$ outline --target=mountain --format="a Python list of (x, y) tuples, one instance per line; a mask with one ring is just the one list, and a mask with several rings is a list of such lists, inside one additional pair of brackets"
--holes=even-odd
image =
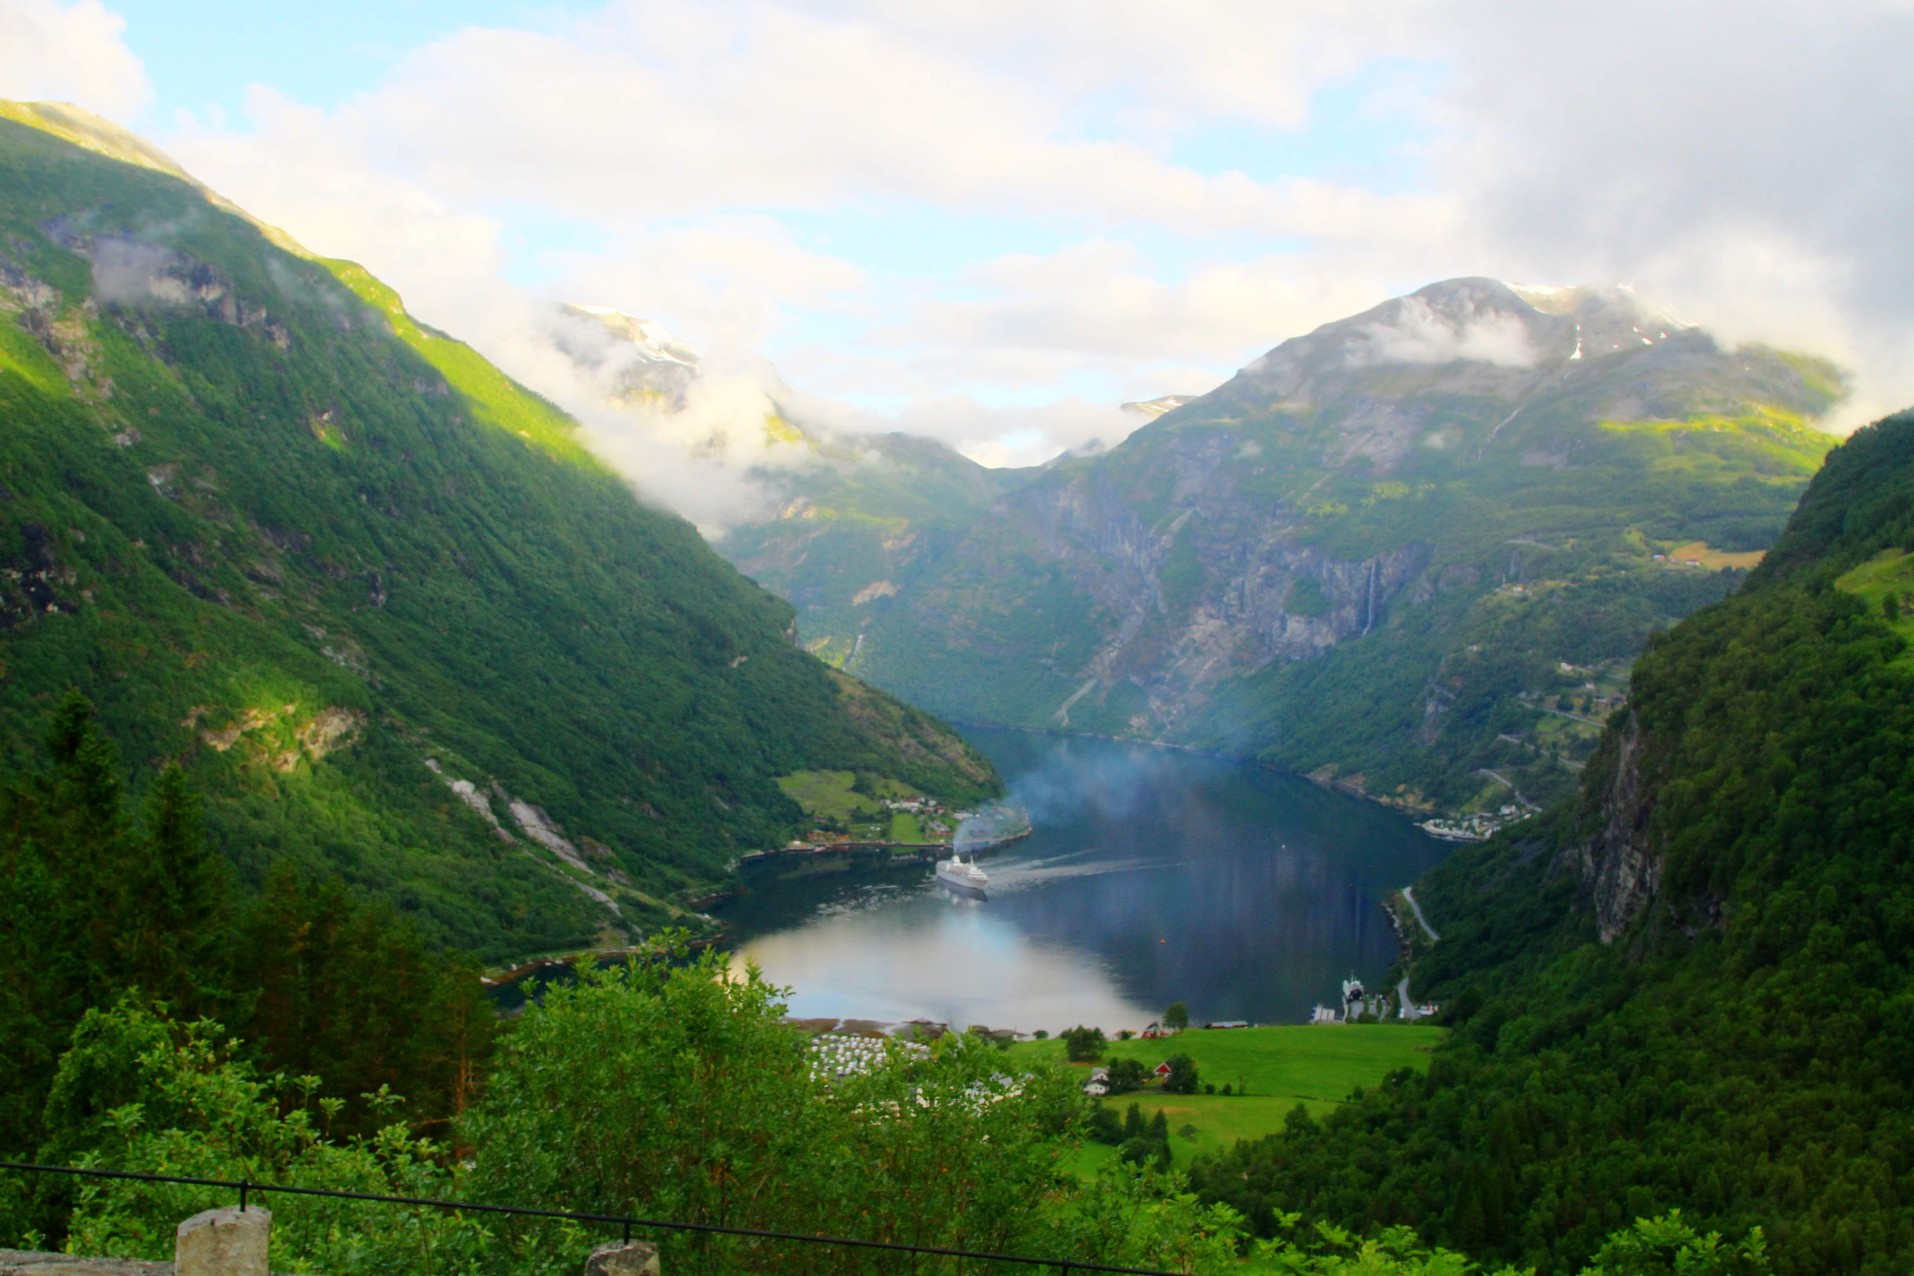
[(940, 564), (1002, 495), (1028, 482), (1036, 470), (986, 468), (937, 441), (899, 433), (834, 435), (806, 433), (806, 463), (754, 470), (753, 475), (771, 498), (771, 516), (735, 527), (715, 547), (744, 573), (795, 606), (805, 646), (840, 667), (858, 659), (867, 617), (896, 597), (914, 595), (925, 572)]
[(1198, 396), (1190, 395), (1164, 395), (1150, 400), (1126, 402), (1120, 405), (1122, 410), (1152, 420), (1167, 412), (1183, 406)]
[(1304, 1119), (1199, 1171), (1198, 1185), (1260, 1219), (1271, 1201), (1349, 1225), (1415, 1224), (1426, 1238), (1548, 1271), (1578, 1271), (1608, 1225), (1676, 1208), (1702, 1230), (1766, 1229), (1777, 1273), (1906, 1272), (1914, 1258), (1914, 768), (1914, 412), (1865, 428), (1828, 457), (1782, 537), (1742, 590), (1654, 639), (1637, 666), (1631, 706), (1610, 723), (1578, 799), (1445, 861), (1415, 891), (1440, 940), (1417, 937), (1407, 972), (1419, 996), (1435, 998), (1454, 1028), (1423, 1079), (1400, 1076), (1320, 1125)]
[(647, 507), (583, 446), (576, 423), (453, 339), (414, 322), (392, 292), (353, 263), (316, 258), (215, 200), (149, 146), (68, 106), (0, 105), (0, 752), (19, 766), (39, 758), (37, 732), (69, 685), (87, 693), (141, 788), (176, 761), (207, 799), (209, 833), (247, 882), (288, 857), (394, 901), (433, 936), (497, 957), (627, 935), (685, 915), (675, 901), (722, 878), (737, 853), (788, 838), (803, 818), (777, 778), (818, 768), (859, 771), (964, 803), (997, 790), (989, 765), (928, 716), (829, 668), (795, 646), (792, 609), (738, 575), (681, 519)]
[(940, 442), (908, 434), (830, 430), (809, 422), (784, 403), (790, 392), (777, 381), (714, 412), (688, 410), (704, 375), (698, 353), (678, 343), (656, 322), (597, 306), (566, 305), (563, 315), (577, 321), (554, 327), (554, 342), (602, 393), (606, 406), (625, 409), (656, 438), (675, 442), (691, 455), (725, 460), (739, 468), (756, 493), (759, 513), (714, 539), (715, 547), (745, 574), (795, 607), (806, 647), (839, 667), (856, 654), (857, 636), (870, 603), (910, 590), (924, 565), (938, 561), (998, 497), (1028, 482), (1040, 470), (985, 468)]
[[(1481, 278), (1442, 282), (1278, 345), (1216, 390), (1166, 411), (1110, 450), (1036, 470), (983, 511), (957, 507), (961, 533), (901, 581), (888, 563), (839, 559), (820, 545), (772, 584), (798, 598), (828, 575), (840, 604), (827, 616), (799, 611), (806, 642), (851, 654), (845, 668), (935, 711), (962, 720), (1168, 740), (1242, 752), (1417, 810), (1492, 811), (1570, 792), (1648, 634), (1726, 593), (1772, 540), (1833, 439), (1811, 425), (1842, 393), (1841, 374), (1823, 361), (1761, 347), (1730, 348), (1620, 289), (1521, 287)], [(733, 535), (753, 547), (770, 531)]]
[(696, 352), (678, 342), (661, 324), (605, 307), (566, 303), (559, 312), (564, 322), (554, 327), (555, 344), (581, 368), (599, 380), (613, 405), (630, 408), (684, 408), (687, 391), (699, 375), (700, 361)]

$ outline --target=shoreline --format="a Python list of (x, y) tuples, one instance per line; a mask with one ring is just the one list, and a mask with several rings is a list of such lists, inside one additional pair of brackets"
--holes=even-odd
[[(888, 858), (915, 859), (920, 862), (934, 859), (941, 851), (974, 855), (988, 853), (1032, 835), (1035, 829), (1027, 827), (1019, 832), (1000, 838), (966, 844), (961, 850), (957, 850), (954, 842), (851, 841), (802, 844), (749, 852), (739, 857), (734, 868), (738, 870), (783, 858), (803, 858), (824, 855), (886, 854)], [(909, 851), (915, 854), (898, 856), (896, 851)]]
[[(583, 959), (597, 963), (625, 959), (647, 951), (642, 944), (583, 949), (531, 957), (512, 965), (481, 971), (481, 983), (489, 989), (505, 988), (545, 971), (566, 969)], [(782, 848), (767, 852), (755, 852), (739, 861), (739, 869), (748, 861), (760, 865), (772, 859), (861, 854), (875, 858), (890, 846), (925, 852), (901, 858), (921, 863), (934, 860), (936, 850), (950, 851), (951, 843), (861, 843), (857, 844), (831, 844), (801, 848)], [(965, 847), (964, 853), (973, 856), (986, 855), (1033, 835), (1034, 828), (1027, 828), (1009, 836)], [(719, 929), (714, 934), (696, 937), (688, 942), (692, 952), (726, 944), (727, 931), (722, 922), (715, 918)], [(746, 889), (741, 885), (705, 898), (716, 900), (733, 897)]]

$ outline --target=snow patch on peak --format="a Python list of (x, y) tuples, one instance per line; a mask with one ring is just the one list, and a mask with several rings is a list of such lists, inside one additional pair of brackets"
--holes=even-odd
[(1507, 288), (1532, 308), (1543, 313), (1556, 314), (1568, 314), (1574, 310), (1582, 290), (1574, 286), (1543, 284), (1532, 284), (1503, 281)]
[(594, 321), (615, 336), (639, 348), (650, 358), (695, 367), (699, 361), (696, 353), (679, 343), (664, 325), (656, 321), (631, 315), (611, 307), (574, 303), (563, 303), (564, 311), (574, 316)]

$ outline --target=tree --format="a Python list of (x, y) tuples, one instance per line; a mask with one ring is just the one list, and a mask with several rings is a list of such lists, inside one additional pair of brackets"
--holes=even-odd
[[(58, 1163), (84, 1162), (110, 1169), (270, 1181), (297, 1186), (435, 1198), (453, 1193), (453, 1172), (445, 1168), (445, 1149), (411, 1137), (402, 1126), (390, 1125), (371, 1139), (327, 1139), (332, 1101), (311, 1102), (318, 1078), (263, 1077), (233, 1053), (225, 1029), (209, 1019), (182, 1024), (141, 1006), (130, 993), (109, 1009), (93, 1008), (82, 1018), (50, 1084), (47, 1112), (56, 1136), (40, 1153)], [(470, 1270), (470, 1256), (485, 1239), (482, 1229), (458, 1214), (282, 1195), (272, 1197), (274, 1262), (288, 1270), (376, 1271)], [(207, 1189), (176, 1184), (116, 1182), (83, 1189), (65, 1225), (67, 1243), (85, 1252), (158, 1259), (171, 1255), (176, 1221), (218, 1201)]]
[[(602, 971), (581, 963), (576, 984), (549, 988), (514, 1026), (482, 1099), (458, 1122), (459, 1139), (476, 1150), (470, 1192), (474, 1199), (522, 1202), (734, 1226), (828, 1233), (1020, 1253), (1051, 1245), (1044, 1212), (1028, 1208), (1063, 1187), (1051, 1149), (1082, 1117), (1086, 1103), (1069, 1073), (1053, 1064), (1010, 1078), (999, 1050), (968, 1034), (948, 1034), (921, 1053), (894, 1042), (883, 1065), (824, 1084), (814, 1078), (804, 1039), (785, 1023), (784, 993), (751, 967), (739, 978), (718, 953), (683, 965), (659, 958)], [(709, 1270), (886, 1271), (881, 1253), (817, 1251), (745, 1238), (711, 1239)], [(564, 1252), (558, 1226), (529, 1221), (499, 1228), (521, 1253)]]
[(1762, 1228), (1756, 1227), (1739, 1243), (1725, 1242), (1719, 1233), (1701, 1234), (1683, 1220), (1679, 1209), (1654, 1218), (1638, 1218), (1633, 1227), (1612, 1233), (1597, 1254), (1587, 1276), (1737, 1276), (1762, 1276), (1770, 1270)]
[(1187, 1029), (1189, 1025), (1189, 1014), (1186, 1004), (1179, 1000), (1171, 1004), (1164, 1013), (1163, 1020), (1164, 1027), (1177, 1031)]
[(119, 886), (131, 896), (118, 945), (130, 982), (173, 1006), (185, 1008), (207, 1001), (202, 983), (216, 968), (226, 927), (227, 866), (206, 847), (200, 825), (200, 802), (177, 765), (168, 765), (145, 802), (146, 852), (130, 865), (135, 871)]
[(1170, 1070), (1163, 1083), (1164, 1089), (1172, 1093), (1191, 1094), (1195, 1093), (1200, 1082), (1198, 1070), (1194, 1060), (1186, 1054), (1180, 1052), (1170, 1056), (1167, 1062)]
[(1148, 1080), (1148, 1072), (1141, 1060), (1131, 1057), (1123, 1057), (1112, 1060), (1109, 1066), (1108, 1085), (1111, 1093), (1123, 1093), (1140, 1089)]
[(224, 866), (206, 851), (197, 833), (196, 802), (176, 769), (168, 768), (149, 798), (144, 822), (133, 821), (126, 808), (117, 748), (98, 728), (92, 704), (77, 691), (69, 691), (55, 710), (44, 741), (51, 767), (17, 778), (0, 779), (0, 1042), (0, 1147), (22, 1151), (38, 1140), (47, 1085), (67, 1037), (88, 1009), (106, 1004), (128, 986), (170, 1002), (175, 1013), (194, 1014), (210, 1009), (218, 988)]
[(1066, 1047), (1066, 1056), (1070, 1062), (1089, 1062), (1101, 1058), (1108, 1043), (1102, 1029), (1080, 1025), (1065, 1031), (1061, 1035)]
[(269, 871), (263, 891), (241, 915), (236, 940), (246, 959), (234, 963), (233, 982), (252, 1010), (241, 1025), (264, 1065), (271, 1069), (326, 1078), (328, 1092), (348, 1099), (339, 1127), (346, 1133), (370, 1133), (381, 1121), (362, 1097), (383, 1087), (408, 1099), (407, 1116), (416, 1123), (441, 1122), (459, 1113), (475, 1096), (479, 1076), (492, 1052), (498, 1024), (472, 959), (432, 950), (412, 923), (383, 902), (358, 900), (337, 878), (311, 878), (283, 860)]

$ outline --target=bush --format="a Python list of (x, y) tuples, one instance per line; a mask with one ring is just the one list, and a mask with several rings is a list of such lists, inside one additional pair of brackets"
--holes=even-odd
[(1180, 1052), (1172, 1055), (1167, 1061), (1170, 1070), (1163, 1083), (1164, 1089), (1172, 1093), (1193, 1094), (1197, 1091), (1200, 1080), (1195, 1062), (1186, 1054)]
[(1109, 1066), (1108, 1085), (1112, 1093), (1123, 1093), (1139, 1089), (1147, 1082), (1149, 1074), (1142, 1062), (1134, 1058), (1117, 1058)]

